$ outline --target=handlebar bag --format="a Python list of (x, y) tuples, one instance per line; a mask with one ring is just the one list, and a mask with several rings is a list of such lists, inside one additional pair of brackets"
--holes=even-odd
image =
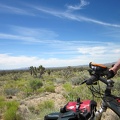
[(69, 102), (64, 106), (63, 111), (70, 111), (79, 112), (81, 116), (82, 115), (84, 118), (88, 118), (86, 119), (90, 118), (94, 110), (95, 112), (97, 104), (94, 100), (85, 100), (83, 101), (78, 104), (78, 102)]
[(77, 103), (79, 102), (73, 102), (75, 101), (69, 102), (64, 106), (64, 107), (60, 109), (60, 112), (51, 113), (45, 116), (44, 119), (45, 120), (85, 120), (91, 117), (92, 114), (94, 110), (96, 110), (97, 103), (95, 101), (91, 100), (84, 100), (84, 101)]

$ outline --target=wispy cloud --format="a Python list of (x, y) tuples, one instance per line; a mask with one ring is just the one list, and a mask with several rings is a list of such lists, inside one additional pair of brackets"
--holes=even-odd
[(108, 29), (110, 30), (101, 34), (104, 36), (106, 36), (111, 38), (118, 39), (119, 42), (120, 36), (120, 29), (118, 28), (110, 28), (112, 29)]
[(41, 12), (49, 14), (63, 19), (67, 19), (66, 18), (70, 20), (74, 20), (80, 22), (85, 22), (92, 23), (104, 26), (119, 28), (120, 28), (120, 24), (109, 23), (107, 22), (101, 21), (96, 19), (88, 18), (88, 17), (77, 14), (73, 14), (73, 12), (71, 11), (68, 12), (68, 10), (79, 10), (83, 8), (90, 3), (84, 0), (80, 0), (80, 4), (73, 6), (75, 5), (67, 5), (67, 9), (66, 9), (63, 11), (59, 11), (55, 9), (52, 9), (39, 6), (30, 5), (26, 5), (27, 7), (26, 9), (25, 7), (19, 8), (7, 5), (1, 4), (0, 5), (0, 11), (3, 12), (12, 13), (22, 15), (38, 16), (39, 16), (38, 12)]
[(80, 3), (76, 5), (72, 6), (74, 5), (66, 5), (69, 11), (70, 10), (79, 10), (84, 8), (85, 6), (89, 4), (90, 3), (84, 0), (80, 0)]
[(72, 12), (63, 11), (59, 11), (46, 8), (34, 6), (32, 6), (33, 8), (41, 12), (42, 12), (53, 15), (54, 16), (61, 18), (65, 18), (64, 19), (66, 18), (70, 20), (73, 20), (81, 22), (85, 22), (97, 24), (99, 25), (111, 27), (120, 28), (120, 24), (107, 23), (107, 22), (102, 21), (90, 18), (76, 14), (70, 13)]
[(8, 13), (15, 14), (24, 15), (35, 16), (35, 15), (32, 11), (27, 9), (27, 11), (25, 8), (21, 8), (15, 7), (8, 5), (0, 4), (0, 12)]
[(0, 33), (0, 39), (3, 39), (16, 40), (29, 42), (40, 43), (44, 43), (48, 42), (48, 43), (52, 41), (50, 40), (54, 40), (57, 36), (58, 38), (58, 34), (53, 31), (45, 29), (30, 28), (15, 26), (10, 26), (6, 29), (8, 29), (12, 32), (8, 34), (6, 33)]
[(4, 39), (15, 40), (25, 41), (30, 42), (40, 42), (40, 40), (38, 40), (32, 37), (24, 36), (16, 35), (12, 34), (0, 33), (0, 39)]
[(17, 34), (24, 36), (34, 37), (38, 39), (44, 40), (48, 40), (49, 39), (50, 40), (55, 38), (58, 37), (58, 34), (55, 32), (51, 30), (43, 28), (31, 28), (16, 26), (11, 26), (11, 30), (13, 31)]

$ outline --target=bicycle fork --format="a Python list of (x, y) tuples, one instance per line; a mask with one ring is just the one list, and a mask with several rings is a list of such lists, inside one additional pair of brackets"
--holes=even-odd
[(101, 120), (101, 119), (103, 112), (106, 112), (107, 108), (107, 107), (103, 105), (103, 102), (100, 108), (100, 109), (95, 112), (95, 116), (93, 120)]

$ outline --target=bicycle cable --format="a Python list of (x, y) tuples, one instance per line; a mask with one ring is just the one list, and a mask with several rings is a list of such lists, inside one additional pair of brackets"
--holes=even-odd
[(91, 91), (93, 99), (94, 101), (94, 97), (98, 98), (102, 98), (103, 94), (101, 91), (100, 85), (99, 82), (97, 82), (98, 88), (94, 87), (94, 85), (92, 85), (89, 87), (87, 88)]

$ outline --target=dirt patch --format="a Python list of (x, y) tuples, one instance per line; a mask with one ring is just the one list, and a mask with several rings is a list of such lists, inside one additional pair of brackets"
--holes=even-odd
[(62, 86), (61, 85), (57, 85), (59, 86), (56, 86), (55, 91), (55, 93), (46, 92), (42, 94), (37, 96), (38, 95), (30, 97), (22, 101), (21, 104), (24, 104), (29, 107), (34, 106), (36, 106), (42, 102), (48, 100), (53, 100), (55, 104), (55, 108), (59, 108), (64, 106), (66, 104), (66, 100), (63, 95), (62, 92), (63, 94), (64, 90)]

